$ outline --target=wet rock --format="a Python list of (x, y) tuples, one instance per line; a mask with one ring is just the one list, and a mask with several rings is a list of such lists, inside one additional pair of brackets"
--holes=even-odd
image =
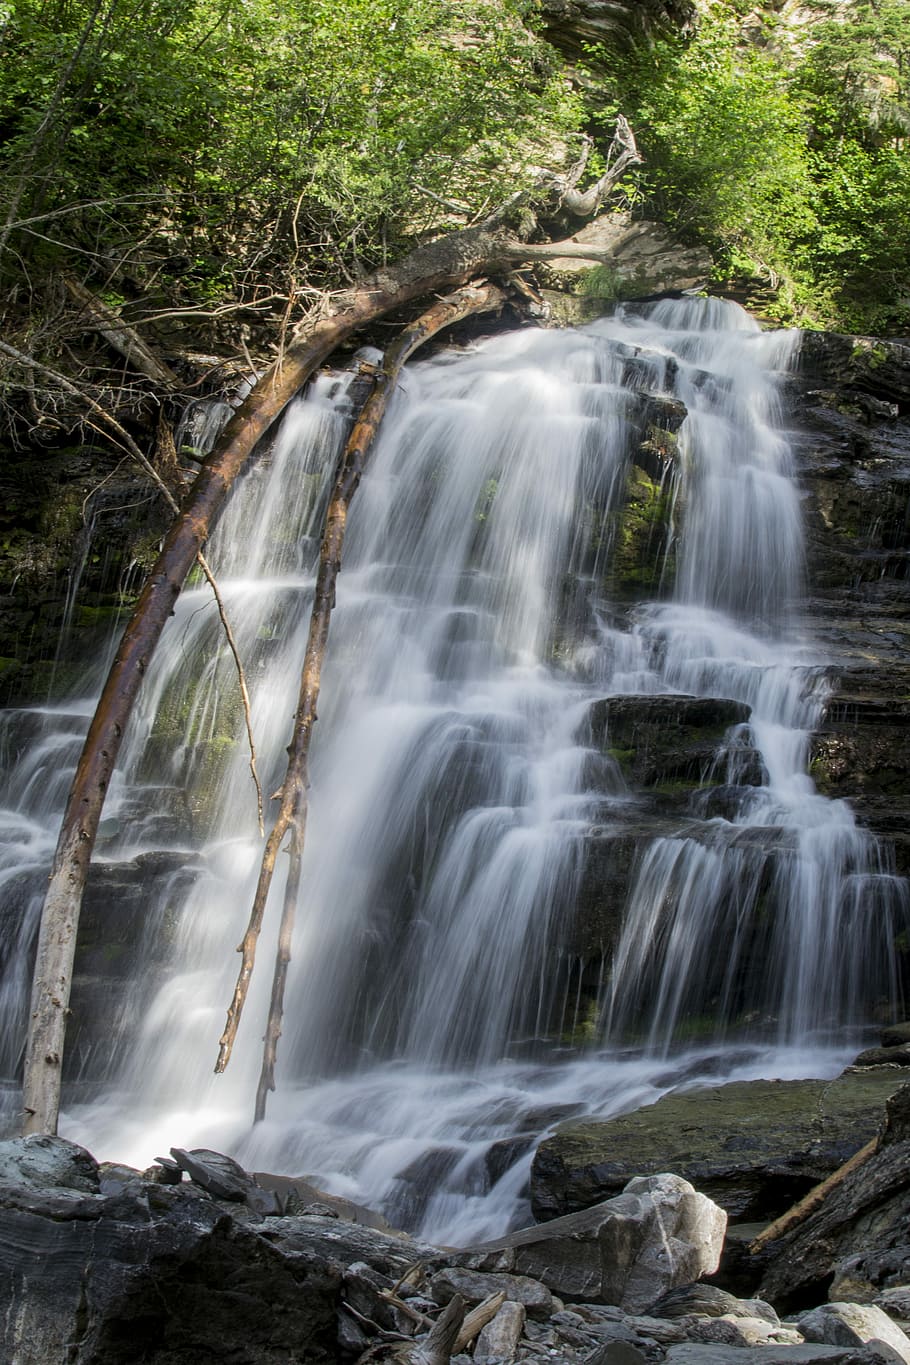
[(498, 1140), (489, 1147), (484, 1157), (484, 1163), (491, 1186), (495, 1184), (516, 1162), (529, 1151), (536, 1141), (536, 1133)]
[(480, 1270), (505, 1268), (541, 1280), (551, 1291), (564, 1298), (618, 1305), (628, 1312), (641, 1311), (663, 1291), (716, 1269), (727, 1219), (719, 1208), (676, 1175), (660, 1175), (630, 1181), (621, 1195), (589, 1209), (531, 1228), (526, 1228), (457, 1256), (458, 1262)]
[(910, 1365), (910, 1338), (895, 1324), (881, 1308), (870, 1304), (830, 1302), (801, 1315), (797, 1320), (797, 1326), (807, 1341), (820, 1342), (843, 1346), (854, 1346), (881, 1341), (893, 1348), (904, 1362)]
[(868, 1049), (859, 1054), (851, 1064), (855, 1067), (871, 1067), (889, 1065), (904, 1067), (910, 1066), (910, 1045), (905, 1044), (893, 1046)]
[(456, 1266), (445, 1268), (430, 1279), (430, 1294), (439, 1305), (446, 1305), (456, 1293), (470, 1304), (476, 1304), (499, 1292), (505, 1293), (507, 1301), (522, 1304), (531, 1318), (546, 1321), (556, 1310), (557, 1306), (551, 1291), (538, 1280), (526, 1276), (500, 1273), (483, 1273), (463, 1267)]
[(880, 1038), (881, 1046), (887, 1048), (910, 1044), (910, 1022), (903, 1022), (891, 1026), (882, 1030)]
[(244, 1201), (248, 1192), (254, 1185), (252, 1177), (233, 1159), (223, 1154), (206, 1149), (194, 1149), (190, 1151), (171, 1147), (171, 1155), (178, 1166), (189, 1174), (193, 1181), (217, 1197), (233, 1201)]
[(644, 787), (670, 782), (687, 782), (695, 787), (710, 772), (729, 728), (747, 722), (751, 709), (742, 702), (723, 699), (710, 699), (681, 695), (612, 696), (592, 704), (589, 715), (592, 740), (616, 759), (632, 784)]
[(798, 363), (801, 375), (810, 382), (841, 388), (846, 386), (870, 394), (879, 399), (902, 404), (910, 403), (910, 346), (902, 342), (826, 332), (807, 332), (802, 333)]
[(902, 1083), (901, 1073), (892, 1067), (845, 1073), (834, 1081), (754, 1081), (670, 1094), (632, 1114), (604, 1120), (587, 1118), (567, 1122), (540, 1144), (532, 1165), (531, 1184), (532, 1207), (537, 1218), (547, 1219), (589, 1206), (617, 1193), (631, 1177), (669, 1166), (724, 1208), (736, 1222), (770, 1221), (837, 1168), (877, 1132), (884, 1102)]

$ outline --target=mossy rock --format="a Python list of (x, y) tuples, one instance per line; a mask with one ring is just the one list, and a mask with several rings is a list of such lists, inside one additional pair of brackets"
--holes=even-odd
[(630, 695), (603, 699), (592, 704), (589, 714), (592, 741), (618, 762), (630, 784), (637, 787), (664, 788), (680, 795), (706, 782), (729, 728), (747, 722), (751, 713), (748, 706), (736, 700), (703, 698), (681, 695)]
[(886, 1099), (905, 1082), (907, 1072), (892, 1066), (845, 1072), (835, 1080), (753, 1081), (672, 1093), (634, 1113), (610, 1119), (579, 1118), (563, 1124), (539, 1146), (532, 1169), (531, 1190), (534, 1216), (544, 1221), (618, 1195), (630, 1179), (669, 1171), (682, 1176), (723, 1207), (734, 1222), (770, 1221), (847, 1160), (879, 1131)]

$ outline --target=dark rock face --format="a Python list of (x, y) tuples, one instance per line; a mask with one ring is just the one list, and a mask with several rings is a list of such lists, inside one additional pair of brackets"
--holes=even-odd
[[(781, 1322), (768, 1302), (737, 1297), (692, 1279), (716, 1264), (726, 1220), (722, 1210), (675, 1174), (633, 1179), (620, 1196), (588, 1210), (463, 1251), (431, 1246), (353, 1222), (340, 1213), (272, 1214), (257, 1207), (257, 1196), (271, 1193), (228, 1157), (214, 1151), (177, 1152), (197, 1174), (175, 1186), (173, 1161), (146, 1172), (97, 1163), (83, 1148), (50, 1136), (0, 1142), (0, 1272), (5, 1312), (0, 1318), (0, 1359), (19, 1365), (206, 1365), (314, 1365), (370, 1359), (384, 1365), (442, 1359), (430, 1349), (433, 1325), (446, 1317), (463, 1326), (458, 1360), (539, 1362), (542, 1355), (563, 1365), (639, 1365), (664, 1359), (728, 1362), (754, 1360), (756, 1365), (821, 1360), (848, 1365), (881, 1365), (882, 1336), (908, 1361), (910, 1342), (883, 1314), (849, 1302), (838, 1305), (833, 1332), (825, 1326), (834, 1306), (809, 1316), (805, 1333)], [(893, 1102), (890, 1137), (903, 1143), (907, 1106)], [(483, 1330), (462, 1316), (469, 1304), (492, 1301)], [(847, 1350), (808, 1346), (803, 1338), (840, 1342), (846, 1327), (852, 1333)], [(228, 1175), (227, 1199), (211, 1192), (213, 1173), (218, 1184)]]
[(845, 1178), (842, 1184), (828, 1196), (821, 1208), (770, 1247), (771, 1262), (762, 1279), (760, 1292), (786, 1308), (807, 1306), (828, 1296), (833, 1300), (873, 1301), (882, 1289), (907, 1283), (910, 1272), (910, 1235), (907, 1224), (908, 1192), (910, 1185), (910, 1086), (903, 1085), (887, 1100), (885, 1124), (878, 1150)]
[(634, 1176), (672, 1168), (725, 1209), (733, 1222), (770, 1221), (833, 1171), (877, 1133), (883, 1101), (900, 1088), (903, 1078), (899, 1069), (883, 1068), (845, 1073), (835, 1081), (760, 1081), (735, 1083), (710, 1089), (672, 1093), (632, 1114), (604, 1120), (585, 1118), (567, 1121), (537, 1149), (531, 1176), (532, 1209), (539, 1219), (553, 1218), (613, 1196)]
[(596, 703), (590, 708), (591, 737), (617, 762), (634, 787), (654, 787), (664, 783), (680, 783), (692, 787), (700, 785), (714, 765), (728, 729), (748, 721), (751, 709), (743, 703), (722, 699), (705, 699), (682, 695), (614, 696)]
[[(910, 757), (910, 411), (910, 347), (898, 343), (820, 333), (804, 333), (796, 386), (799, 405), (798, 470), (807, 495), (805, 506), (808, 546), (809, 627), (832, 661), (833, 687), (821, 728), (812, 741), (812, 774), (822, 794), (849, 799), (861, 821), (887, 840), (902, 876), (910, 870), (910, 789), (905, 779)], [(885, 870), (892, 854), (885, 849)]]

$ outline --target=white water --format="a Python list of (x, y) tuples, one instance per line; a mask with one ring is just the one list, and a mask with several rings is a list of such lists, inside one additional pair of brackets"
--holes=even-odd
[[(581, 332), (522, 332), (409, 369), (353, 509), (322, 691), (303, 885), (275, 1094), (266, 1123), (249, 1130), (274, 945), (267, 935), (229, 1074), (211, 1075), (261, 851), (232, 670), (206, 589), (188, 588), (165, 635), (130, 735), (100, 857), (117, 860), (150, 846), (174, 787), (186, 792), (191, 818), (170, 837), (191, 847), (205, 830), (203, 876), (167, 918), (173, 964), (159, 990), (136, 985), (137, 1026), (112, 1039), (105, 1072), (120, 1077), (101, 1099), (70, 1106), (63, 1130), (102, 1156), (143, 1163), (172, 1144), (230, 1148), (250, 1167), (314, 1174), (331, 1189), (376, 1204), (441, 1241), (491, 1236), (522, 1216), (529, 1152), (492, 1182), (486, 1156), (495, 1141), (538, 1134), (567, 1112), (621, 1112), (698, 1078), (836, 1073), (874, 1007), (896, 1008), (890, 943), (905, 914), (905, 894), (846, 805), (819, 798), (806, 772), (808, 737), (825, 698), (825, 663), (798, 631), (803, 552), (798, 501), (776, 391), (793, 339), (762, 332), (734, 305), (692, 299), (597, 323)], [(303, 651), (322, 498), (345, 422), (344, 387), (323, 382), (288, 414), (271, 460), (243, 482), (210, 549), (251, 678), (254, 725), (266, 792), (280, 781)], [(716, 759), (713, 784), (760, 779), (728, 797), (723, 815), (695, 809), (658, 829), (640, 861), (615, 959), (579, 961), (571, 925), (592, 829), (612, 830), (644, 815), (615, 762), (586, 739), (590, 703), (606, 695), (676, 693), (746, 701), (753, 714)], [(679, 396), (689, 411), (665, 493), (674, 505), (664, 599), (626, 612), (604, 596), (640, 401), (623, 381), (632, 374), (639, 390)], [(50, 810), (60, 807), (71, 746), (54, 766), (59, 790), (44, 793), (38, 754), (35, 742), (13, 780), (32, 784), (7, 835), (15, 884), (50, 855)], [(22, 954), (12, 960), (0, 1006), (21, 1017)], [(705, 1045), (668, 1061), (672, 1043), (698, 1026)], [(138, 814), (137, 787), (147, 789), (147, 815)]]

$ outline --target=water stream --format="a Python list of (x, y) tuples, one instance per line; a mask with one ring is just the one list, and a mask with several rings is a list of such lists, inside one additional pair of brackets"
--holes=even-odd
[[(892, 941), (907, 919), (906, 888), (845, 803), (822, 799), (807, 773), (808, 741), (830, 686), (824, 659), (800, 629), (803, 553), (799, 500), (778, 394), (795, 343), (789, 333), (765, 333), (733, 303), (685, 299), (620, 313), (579, 331), (521, 331), (409, 367), (352, 512), (317, 725), (304, 877), (277, 1077), (267, 1121), (249, 1129), (275, 941), (267, 934), (229, 1074), (211, 1075), (261, 852), (232, 666), (206, 585), (189, 584), (166, 631), (132, 726), (98, 850), (101, 878), (156, 849), (160, 903), (146, 907), (146, 961), (113, 1024), (85, 1048), (84, 1080), (72, 1088), (61, 1130), (103, 1156), (143, 1164), (172, 1144), (230, 1149), (250, 1168), (306, 1173), (436, 1239), (458, 1242), (495, 1234), (528, 1217), (525, 1188), (533, 1139), (567, 1114), (622, 1112), (698, 1079), (836, 1074), (877, 1010), (898, 1010)], [(272, 453), (238, 487), (209, 549), (251, 679), (254, 726), (266, 792), (280, 783), (302, 658), (326, 483), (349, 420), (347, 385), (322, 379), (288, 411)], [(0, 842), (8, 958), (0, 1000), (5, 1076), (14, 1075), (24, 1007), (25, 957), (58, 813), (89, 706), (15, 715), (17, 740), (6, 740), (8, 814)], [(591, 707), (612, 696), (659, 708), (680, 694), (746, 704), (746, 718), (726, 728), (691, 794), (661, 806), (631, 785), (619, 747), (595, 739)], [(635, 604), (619, 583), (627, 487), (670, 399), (685, 404), (686, 422), (648, 465), (655, 508), (653, 572)], [(593, 844), (614, 883), (630, 875), (621, 931), (579, 933), (580, 907), (591, 905)], [(637, 847), (631, 873), (609, 863), (611, 846)]]

